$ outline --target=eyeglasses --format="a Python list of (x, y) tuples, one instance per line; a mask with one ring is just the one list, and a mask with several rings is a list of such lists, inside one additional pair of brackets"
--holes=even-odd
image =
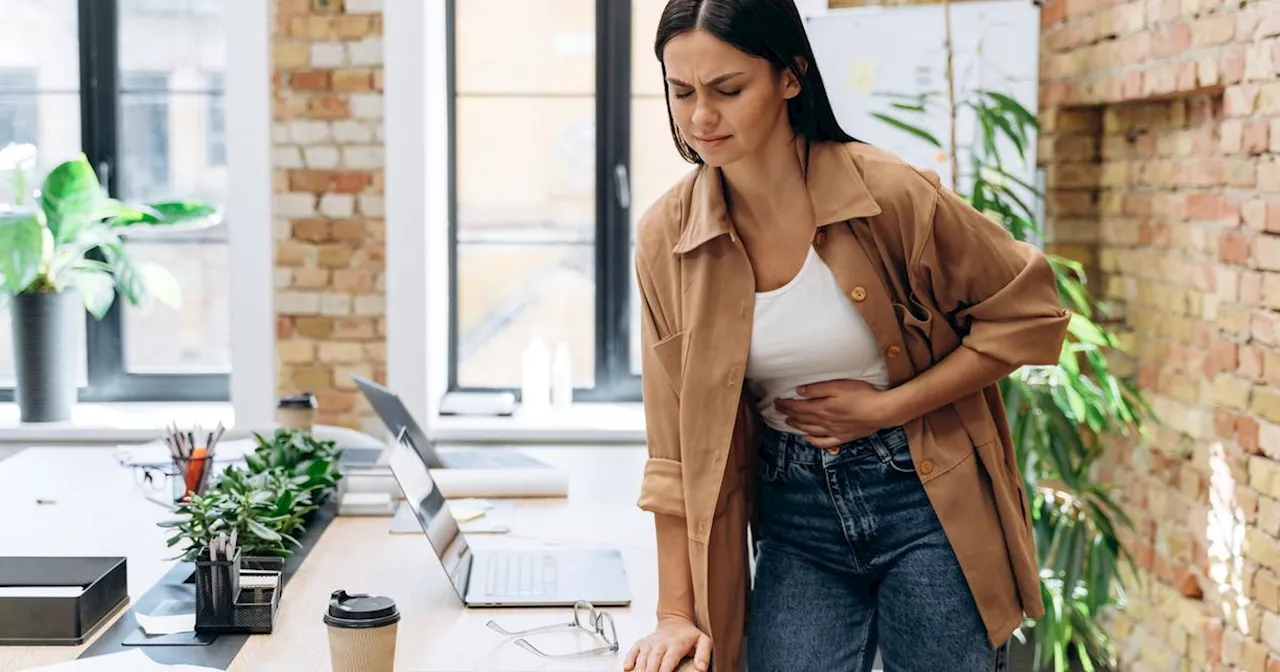
[[(618, 652), (619, 646), (615, 624), (610, 614), (599, 611), (587, 601), (580, 600), (574, 603), (572, 622), (550, 625), (519, 631), (508, 631), (492, 620), (487, 623), (488, 627), (507, 637), (520, 637), (515, 641), (516, 645), (542, 658), (555, 659), (577, 658)], [(605, 642), (605, 646), (583, 651), (564, 654), (549, 654), (539, 649), (525, 639), (526, 636), (565, 630), (581, 630), (598, 637)]]

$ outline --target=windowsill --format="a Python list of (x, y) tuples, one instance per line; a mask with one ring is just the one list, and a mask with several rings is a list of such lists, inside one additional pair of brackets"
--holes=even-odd
[(136, 402), (102, 403), (81, 402), (73, 408), (71, 419), (64, 422), (42, 423), (21, 423), (19, 408), (16, 403), (0, 403), (0, 444), (112, 444), (146, 442), (162, 437), (166, 425), (175, 422), (180, 425), (198, 424), (212, 428), (221, 422), (230, 429), (235, 415), (229, 402)]
[(503, 417), (461, 416), (437, 416), (431, 424), (429, 432), (433, 440), (443, 443), (479, 443), (490, 442), (513, 443), (609, 443), (642, 444), (646, 441), (642, 403), (576, 403), (565, 410), (551, 409), (535, 414), (519, 408), (514, 415)]
[[(141, 443), (158, 439), (168, 424), (188, 425), (197, 424), (211, 428), (222, 422), (233, 436), (234, 413), (230, 402), (135, 402), (99, 403), (81, 402), (74, 407), (70, 421), (51, 423), (20, 423), (18, 406), (14, 403), (0, 403), (0, 444), (41, 445)], [(645, 442), (643, 407), (641, 403), (576, 403), (566, 410), (551, 409), (535, 415), (521, 408), (508, 417), (457, 416), (437, 416), (430, 425), (429, 433), (435, 441), (444, 443), (641, 444)]]

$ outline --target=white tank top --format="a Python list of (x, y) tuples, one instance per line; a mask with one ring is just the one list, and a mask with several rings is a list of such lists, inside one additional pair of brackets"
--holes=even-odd
[(846, 297), (831, 271), (811, 246), (802, 268), (792, 280), (780, 288), (755, 294), (754, 320), (746, 377), (753, 393), (759, 398), (759, 409), (765, 422), (776, 429), (799, 434), (804, 433), (786, 424), (785, 417), (772, 405), (777, 398), (796, 398), (796, 387), (809, 383), (837, 379), (863, 380), (884, 390), (888, 385), (887, 370), (869, 326)]

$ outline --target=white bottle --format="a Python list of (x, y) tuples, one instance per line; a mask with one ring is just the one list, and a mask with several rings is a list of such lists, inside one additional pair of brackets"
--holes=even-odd
[(523, 358), (521, 407), (526, 411), (542, 411), (550, 405), (550, 354), (541, 336), (534, 336), (525, 350)]
[(551, 375), (552, 387), (551, 391), (553, 407), (562, 410), (569, 407), (572, 402), (573, 390), (573, 381), (570, 354), (567, 344), (561, 342), (557, 346), (552, 364)]

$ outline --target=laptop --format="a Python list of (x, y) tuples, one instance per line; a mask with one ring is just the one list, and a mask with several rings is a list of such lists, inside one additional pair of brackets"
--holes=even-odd
[(390, 446), (390, 467), (407, 501), (462, 602), (469, 607), (570, 606), (578, 600), (586, 600), (597, 606), (626, 606), (631, 600), (628, 581), (620, 552), (615, 549), (472, 549), (426, 465), (412, 445), (412, 439), (408, 434)]
[(474, 449), (455, 449), (437, 450), (427, 437), (398, 396), (388, 388), (357, 374), (351, 374), (352, 378), (391, 434), (396, 437), (404, 435), (418, 451), (423, 462), (430, 468), (449, 468), (472, 469), (495, 468), (544, 468), (549, 465), (513, 448), (489, 447)]

